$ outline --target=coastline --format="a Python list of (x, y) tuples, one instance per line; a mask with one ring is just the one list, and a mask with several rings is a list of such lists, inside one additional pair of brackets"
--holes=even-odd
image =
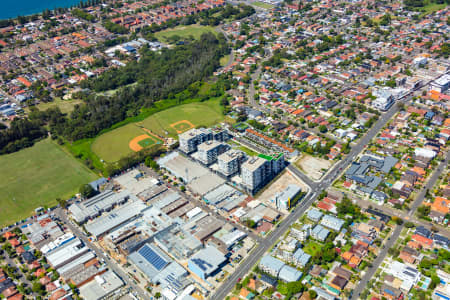
[[(25, 0), (19, 4), (11, 2), (4, 4), (0, 13), (0, 21), (11, 20), (17, 20), (19, 17), (36, 15), (40, 15), (47, 9), (51, 11), (61, 8), (70, 8), (76, 6), (80, 4), (80, 0), (42, 0), (38, 2), (33, 0)], [(87, 3), (87, 0), (83, 0), (82, 3)]]

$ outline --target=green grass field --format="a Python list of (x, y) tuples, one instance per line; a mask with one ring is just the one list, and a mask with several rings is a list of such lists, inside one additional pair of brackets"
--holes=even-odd
[[(73, 100), (63, 100), (59, 97), (55, 97), (53, 102), (44, 103), (44, 102), (38, 104), (36, 107), (37, 108), (41, 111), (48, 110), (46, 109), (51, 108), (58, 107), (61, 111), (63, 113), (68, 113), (72, 112), (75, 106), (75, 105), (80, 104), (84, 101), (80, 100), (77, 100), (79, 99)], [(24, 109), (28, 112), (29, 108), (28, 107)]]
[[(143, 126), (151, 130), (155, 133), (161, 136), (166, 136), (166, 131), (169, 136), (176, 137), (177, 135), (175, 128), (170, 125), (182, 120), (189, 120), (193, 125), (197, 126), (201, 125), (206, 126), (210, 126), (215, 124), (224, 120), (224, 116), (222, 114), (219, 99), (209, 101), (193, 103), (182, 105), (162, 111), (149, 117), (140, 123)], [(176, 128), (180, 128), (179, 126), (175, 126)]]
[(1, 205), (0, 214), (0, 226), (8, 225), (14, 222), (25, 218), (29, 216), (33, 213), (35, 208), (42, 206), (51, 206), (55, 204), (58, 197), (63, 199), (68, 198), (78, 192), (79, 187), (84, 184), (94, 180), (99, 177), (91, 171), (50, 139), (46, 139), (37, 143), (32, 147), (21, 150), (15, 153), (0, 156), (0, 174), (2, 174), (2, 180), (0, 180), (0, 201)]
[(272, 9), (274, 6), (270, 4), (264, 2), (258, 1), (256, 1), (252, 3), (252, 5), (266, 9)]
[(123, 156), (134, 152), (129, 148), (129, 143), (133, 138), (146, 133), (134, 123), (118, 128), (101, 135), (95, 139), (91, 146), (94, 153), (98, 155), (99, 158), (104, 160), (108, 162), (113, 162), (119, 160)]
[(443, 4), (433, 3), (428, 3), (428, 4), (421, 8), (419, 9), (424, 12), (421, 15), (421, 17), (435, 12), (445, 8), (448, 5), (444, 3)]
[(191, 103), (173, 107), (154, 114), (140, 122), (135, 123), (131, 123), (108, 132), (101, 135), (94, 140), (91, 147), (92, 151), (101, 159), (108, 162), (114, 162), (133, 151), (129, 148), (129, 142), (135, 137), (147, 133), (138, 126), (143, 126), (159, 136), (177, 137), (177, 130), (186, 130), (190, 128), (183, 123), (172, 126), (171, 125), (179, 121), (186, 120), (190, 122), (195, 126), (203, 125), (204, 126), (211, 126), (224, 120), (220, 103), (218, 98), (207, 101)]
[(144, 148), (147, 147), (155, 145), (161, 143), (161, 141), (159, 141), (154, 138), (148, 138), (138, 142), (138, 144)]
[(177, 36), (184, 38), (191, 36), (195, 39), (199, 39), (202, 34), (209, 32), (216, 34), (214, 27), (209, 26), (205, 26), (193, 24), (194, 25), (183, 26), (179, 26), (172, 28), (168, 29), (155, 33), (156, 38), (161, 41), (166, 42), (172, 37)]
[(226, 66), (226, 65), (228, 62), (230, 58), (230, 57), (229, 53), (228, 55), (226, 55), (220, 58), (220, 65), (222, 66)]

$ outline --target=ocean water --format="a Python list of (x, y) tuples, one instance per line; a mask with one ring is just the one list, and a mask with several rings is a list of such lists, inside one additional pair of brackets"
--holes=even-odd
[(69, 7), (80, 3), (80, 0), (22, 0), (18, 1), (10, 0), (0, 0), (0, 19), (14, 18), (20, 15), (29, 15), (41, 12), (46, 9), (53, 9), (59, 7)]

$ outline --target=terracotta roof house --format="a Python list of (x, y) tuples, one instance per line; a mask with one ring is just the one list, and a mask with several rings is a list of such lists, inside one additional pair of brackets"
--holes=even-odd
[(433, 240), (422, 236), (417, 234), (414, 234), (411, 238), (412, 240), (420, 244), (421, 247), (427, 249), (431, 249), (433, 245)]

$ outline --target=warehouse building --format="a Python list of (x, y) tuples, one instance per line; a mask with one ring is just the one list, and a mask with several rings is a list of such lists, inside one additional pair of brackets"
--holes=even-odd
[(134, 197), (130, 195), (128, 191), (123, 191), (116, 193), (110, 190), (108, 190), (101, 193), (82, 202), (72, 204), (68, 209), (72, 216), (75, 221), (81, 224), (89, 220), (98, 216), (102, 213), (110, 210), (116, 205), (122, 204), (128, 201), (129, 199)]
[(80, 294), (83, 299), (96, 300), (103, 299), (111, 294), (118, 289), (124, 285), (123, 281), (111, 270), (99, 275), (95, 276), (94, 280), (90, 281), (79, 288)]
[(127, 203), (127, 204), (113, 210), (109, 213), (96, 219), (92, 222), (85, 225), (86, 230), (90, 233), (96, 238), (99, 238), (108, 233), (116, 229), (125, 223), (134, 219), (141, 214), (143, 210), (148, 207), (141, 201), (137, 200), (138, 201)]
[(216, 248), (211, 246), (208, 246), (198, 252), (188, 260), (188, 268), (195, 274), (204, 280), (218, 272), (224, 265), (227, 261), (226, 257)]

